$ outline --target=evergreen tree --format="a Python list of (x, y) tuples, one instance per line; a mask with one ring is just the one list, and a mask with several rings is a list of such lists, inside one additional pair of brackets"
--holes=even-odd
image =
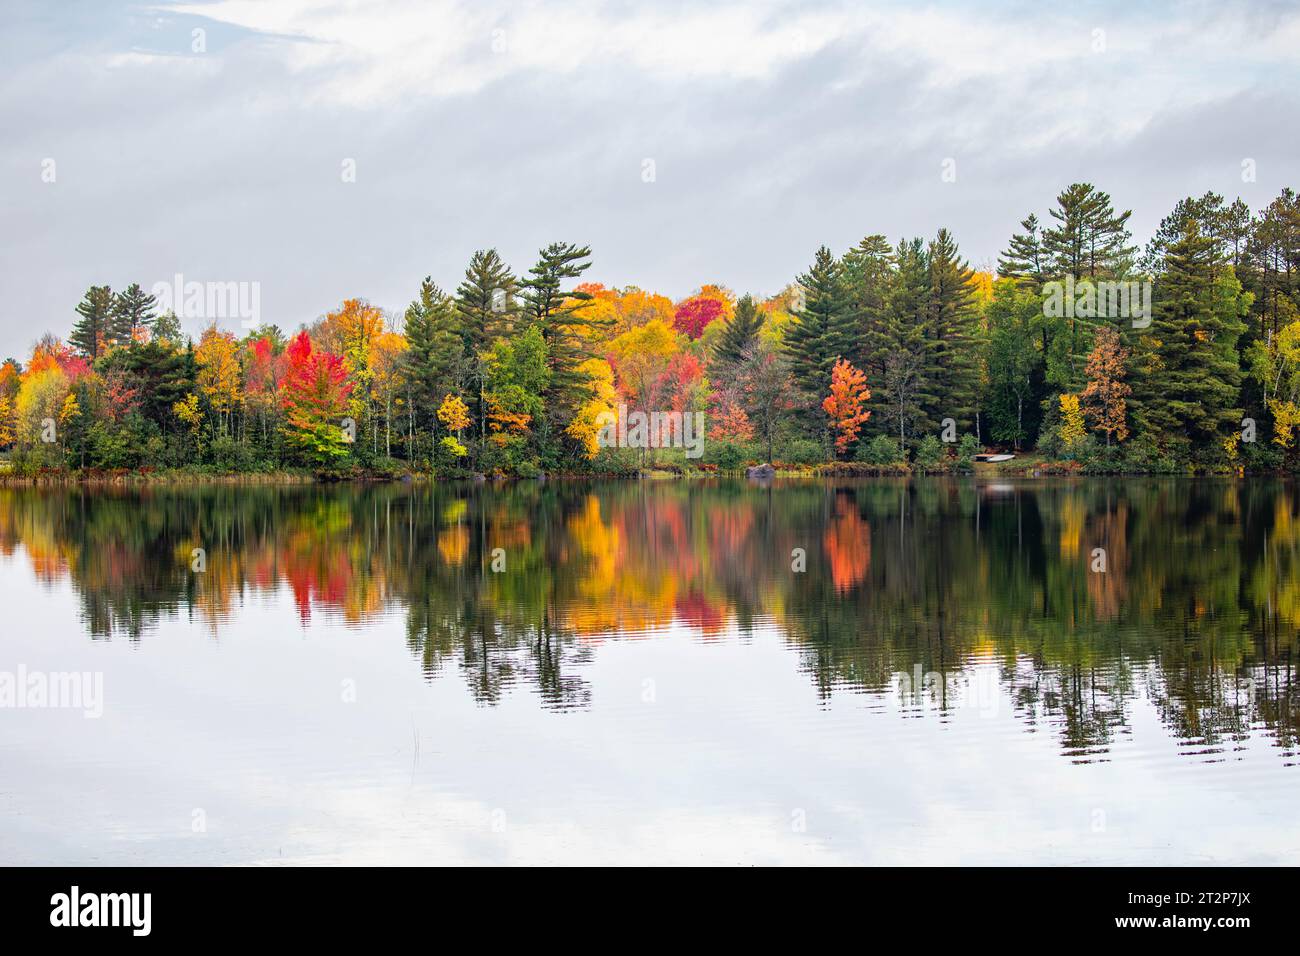
[(1242, 317), (1248, 309), (1251, 299), (1219, 254), (1214, 238), (1202, 235), (1193, 221), (1180, 239), (1169, 246), (1164, 257), (1165, 271), (1157, 277), (1155, 311), (1152, 328), (1135, 340), (1142, 353), (1137, 364), (1140, 371), (1133, 394), (1132, 413), (1143, 433), (1162, 447), (1183, 455), (1213, 446), (1240, 428), (1242, 411), (1238, 404), (1241, 374), (1236, 345), (1245, 327)]
[[(162, 339), (178, 346), (183, 342), (183, 332), (178, 318), (173, 311), (169, 310), (154, 318), (151, 333), (153, 339)], [(282, 343), (283, 337), (281, 332), (280, 337)]]
[(1042, 242), (1050, 278), (1063, 279), (1066, 275), (1094, 280), (1126, 275), (1130, 268), (1134, 250), (1128, 243), (1132, 236), (1126, 226), (1132, 210), (1116, 214), (1108, 194), (1097, 190), (1089, 183), (1074, 183), (1057, 196), (1057, 208), (1049, 210), (1057, 225), (1042, 231)]
[(934, 381), (932, 404), (927, 410), (933, 422), (950, 416), (962, 426), (973, 426), (978, 437), (980, 430), (978, 420), (981, 367), (979, 315), (974, 303), (973, 270), (959, 257), (956, 244), (946, 229), (940, 229), (935, 240), (929, 244), (927, 259), (929, 278), (927, 332), (932, 339), (930, 372)]
[(1244, 251), (1244, 239), (1249, 230), (1250, 216), (1248, 207), (1238, 198), (1231, 206), (1225, 206), (1223, 196), (1208, 192), (1199, 198), (1187, 197), (1179, 201), (1172, 212), (1162, 220), (1155, 234), (1149, 242), (1142, 258), (1142, 268), (1153, 275), (1164, 269), (1163, 258), (1170, 245), (1181, 239), (1190, 225), (1195, 224), (1200, 234), (1213, 240), (1217, 256), (1236, 265)]
[(1006, 278), (1011, 278), (1028, 285), (1037, 291), (1045, 280), (1046, 256), (1037, 215), (1031, 214), (1020, 223), (1025, 232), (1013, 234), (1007, 250), (998, 257), (998, 276)]
[[(1086, 280), (1093, 282), (1123, 278), (1131, 272), (1135, 252), (1127, 226), (1132, 211), (1115, 212), (1109, 195), (1086, 183), (1073, 183), (1058, 195), (1056, 207), (1049, 210), (1055, 225), (1041, 232), (1045, 267), (1044, 278), (1051, 281)], [(1043, 400), (1056, 405), (1058, 393), (1077, 393), (1083, 386), (1085, 364), (1093, 346), (1091, 319), (1077, 316), (1060, 316), (1044, 320), (1041, 329), (1048, 393)]]
[(112, 324), (115, 299), (110, 286), (91, 286), (75, 309), (79, 317), (69, 337), (69, 342), (88, 359), (93, 362), (106, 350)]
[(763, 323), (763, 316), (752, 296), (746, 294), (737, 301), (733, 317), (726, 325), (714, 348), (713, 358), (715, 363), (722, 368), (735, 369), (744, 359), (746, 351), (755, 341)]
[(829, 391), (833, 367), (837, 359), (854, 354), (856, 342), (854, 320), (844, 285), (843, 266), (824, 245), (818, 251), (811, 269), (797, 279), (803, 294), (803, 308), (793, 311), (794, 320), (787, 328), (784, 342), (796, 383), (803, 389), (816, 416), (821, 414), (820, 401)]
[(166, 339), (153, 339), (147, 342), (133, 342), (127, 346), (111, 350), (96, 366), (96, 371), (110, 377), (116, 372), (127, 385), (135, 389), (140, 412), (146, 418), (156, 423), (164, 433), (174, 419), (173, 405), (195, 390), (197, 364), (191, 348), (178, 348)]
[(894, 277), (894, 252), (883, 235), (874, 234), (866, 237), (843, 257), (844, 277), (849, 306), (856, 326), (857, 345), (851, 358), (856, 365), (865, 371), (869, 382), (878, 382), (882, 376), (888, 345), (887, 332), (889, 303)]
[(487, 406), (485, 398), (485, 353), (497, 337), (508, 334), (516, 308), (515, 297), (517, 282), (511, 270), (501, 259), (495, 249), (476, 251), (457, 290), (455, 302), (457, 325), (467, 366), (471, 413), (480, 441), (486, 437), (487, 419)]
[(873, 387), (873, 394), (882, 411), (878, 423), (899, 439), (900, 447), (905, 447), (909, 439), (929, 430), (933, 424), (926, 415), (926, 409), (933, 407), (937, 395), (931, 374), (934, 339), (928, 335), (929, 313), (930, 270), (927, 252), (922, 240), (916, 239), (900, 242), (894, 254), (897, 267), (891, 292), (884, 335), (884, 364), (879, 389)]
[(125, 344), (137, 339), (142, 332), (150, 330), (156, 317), (153, 311), (157, 301), (153, 295), (145, 293), (138, 283), (132, 283), (128, 288), (117, 296), (113, 308), (109, 337), (119, 344)]
[[(413, 437), (420, 429), (433, 427), (437, 409), (447, 395), (460, 393), (465, 370), (464, 341), (459, 333), (459, 318), (456, 303), (435, 284), (430, 276), (426, 276), (421, 285), (419, 297), (408, 306), (405, 315), (404, 332), (408, 346), (404, 358), (409, 432)], [(427, 453), (433, 455), (431, 444)]]
[(591, 248), (567, 243), (553, 243), (539, 251), (539, 259), (521, 283), (523, 305), (522, 310), (530, 325), (538, 327), (545, 342), (550, 374), (544, 399), (546, 412), (537, 437), (546, 446), (551, 435), (561, 435), (590, 396), (591, 378), (580, 366), (594, 356), (592, 342), (595, 335), (613, 327), (613, 316), (583, 307), (593, 298), (588, 292), (566, 287), (590, 268)]

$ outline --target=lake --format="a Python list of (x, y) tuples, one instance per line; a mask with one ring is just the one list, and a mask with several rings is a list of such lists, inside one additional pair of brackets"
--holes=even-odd
[(1282, 481), (1149, 479), (1029, 481), (935, 480), (526, 482), (500, 485), (214, 486), (136, 490), (0, 488), (0, 791), (0, 864), (490, 863), (1270, 864), (1299, 862), (1296, 654), (1300, 621), (1300, 496)]

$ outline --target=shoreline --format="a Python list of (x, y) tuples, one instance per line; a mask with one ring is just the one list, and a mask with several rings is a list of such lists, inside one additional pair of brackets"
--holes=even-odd
[(1286, 470), (1250, 472), (1244, 470), (1217, 472), (1123, 471), (1100, 473), (1086, 472), (1062, 462), (1036, 463), (1008, 469), (1005, 463), (978, 465), (971, 471), (914, 469), (909, 467), (867, 465), (854, 462), (837, 462), (776, 468), (770, 476), (749, 476), (745, 468), (730, 470), (651, 467), (634, 472), (625, 471), (556, 473), (527, 476), (496, 474), (445, 475), (416, 471), (397, 473), (362, 472), (338, 475), (293, 471), (204, 473), (175, 470), (148, 472), (73, 472), (20, 475), (0, 472), (0, 488), (67, 487), (173, 487), (215, 485), (284, 486), (399, 483), (410, 484), (453, 483), (492, 484), (577, 480), (684, 481), (717, 478), (736, 478), (762, 484), (775, 479), (860, 479), (954, 478), (1034, 480), (1141, 478), (1295, 478), (1295, 474)]

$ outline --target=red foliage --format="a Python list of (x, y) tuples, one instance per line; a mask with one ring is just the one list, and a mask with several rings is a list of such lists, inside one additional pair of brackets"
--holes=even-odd
[(693, 340), (698, 339), (709, 324), (723, 316), (724, 306), (718, 299), (699, 296), (685, 300), (679, 305), (674, 315), (674, 326)]
[(346, 410), (346, 403), (352, 389), (352, 383), (346, 381), (347, 372), (342, 358), (327, 352), (315, 352), (307, 331), (301, 331), (290, 343), (285, 353), (287, 365), (281, 399), (283, 406), (289, 414), (290, 422), (299, 427), (307, 427), (309, 423), (335, 419)]

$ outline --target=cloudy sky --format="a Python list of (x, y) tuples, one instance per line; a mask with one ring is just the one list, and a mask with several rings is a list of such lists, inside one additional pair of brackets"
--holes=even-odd
[[(259, 282), (262, 317), (290, 330), (352, 295), (400, 311), (426, 274), (453, 288), (474, 249), (494, 245), (518, 269), (527, 268), (539, 246), (557, 239), (592, 244), (592, 280), (684, 296), (706, 281), (757, 293), (775, 292), (806, 266), (820, 243), (841, 252), (867, 233), (929, 236), (946, 224), (974, 265), (992, 262), (1021, 217), (1045, 210), (1062, 186), (1082, 178), (1110, 192), (1142, 241), (1178, 197), (1213, 189), (1259, 208), (1286, 186), (1300, 186), (1300, 9), (1281, 3), (1081, 3), (1059, 12), (1039, 3), (611, 2), (224, 0), (172, 3), (6, 1), (0, 8), (0, 355), (22, 355), (45, 329), (65, 335), (87, 285), (171, 280)], [(1245, 160), (1254, 162), (1255, 182), (1242, 182)]]

